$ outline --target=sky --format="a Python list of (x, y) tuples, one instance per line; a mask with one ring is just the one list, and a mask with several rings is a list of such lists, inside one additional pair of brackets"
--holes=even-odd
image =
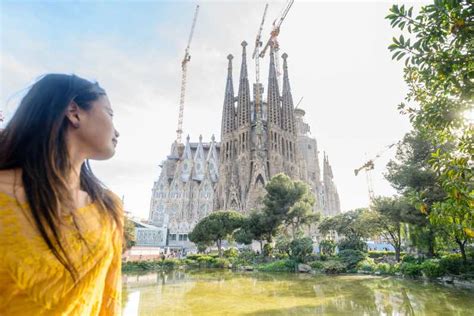
[[(47, 73), (72, 73), (97, 82), (105, 88), (114, 109), (114, 121), (120, 136), (115, 156), (108, 161), (92, 161), (93, 171), (107, 186), (124, 199), (126, 210), (139, 217), (148, 218), (152, 186), (160, 172), (159, 163), (165, 159), (176, 136), (181, 78), (181, 66), (195, 8), (196, 1), (4, 1), (0, 1), (0, 108), (8, 120), (13, 114), (22, 96), (39, 77)], [(295, 1), (282, 26), (279, 37), (280, 53), (287, 52), (290, 81), (295, 104), (303, 97), (300, 107), (306, 111), (305, 120), (311, 127), (311, 135), (317, 139), (320, 156), (325, 152), (329, 156), (343, 211), (367, 206), (369, 199), (365, 175), (354, 176), (354, 170), (393, 143), (399, 141), (410, 128), (408, 118), (398, 113), (397, 106), (408, 92), (403, 79), (402, 63), (393, 61), (387, 48), (393, 36), (399, 35), (384, 18), (394, 1)], [(234, 88), (236, 92), (241, 60), (241, 41), (249, 42), (248, 51), (252, 50), (265, 5), (265, 1), (202, 1), (191, 46), (184, 114), (184, 136), (188, 135), (196, 142), (201, 134), (206, 142), (214, 135), (220, 140), (220, 127), (227, 68), (227, 54), (234, 54)], [(394, 156), (396, 150), (390, 149), (376, 160), (372, 176), (375, 195), (392, 195), (397, 194), (383, 176), (387, 162)], [(269, 7), (262, 35), (265, 41), (269, 36), (272, 22), (285, 6), (286, 1), (268, 1)], [(267, 86), (269, 55), (261, 63), (261, 81)], [(248, 58), (249, 78), (255, 80), (254, 61)], [(415, 13), (423, 1), (399, 2), (415, 6)]]

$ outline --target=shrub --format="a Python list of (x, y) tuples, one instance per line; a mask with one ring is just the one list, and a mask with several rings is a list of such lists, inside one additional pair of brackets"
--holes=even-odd
[(389, 274), (393, 273), (393, 266), (387, 263), (377, 263), (375, 267), (375, 271), (380, 272), (382, 274)]
[(323, 264), (323, 272), (329, 274), (333, 274), (344, 273), (346, 270), (346, 265), (341, 262), (340, 262), (337, 260), (331, 259), (333, 260), (329, 260), (322, 262)]
[(342, 260), (340, 261), (346, 265), (348, 269), (352, 269), (355, 268), (358, 263), (363, 260), (367, 257), (366, 253), (363, 252), (358, 250), (348, 249), (347, 250), (343, 250), (339, 252), (338, 257)]
[(311, 238), (307, 237), (303, 237), (303, 238), (296, 239), (292, 241), (291, 242), (289, 246), (290, 248), (290, 257), (298, 262), (303, 262), (305, 258), (306, 257), (312, 253), (313, 249), (313, 243)]
[(266, 257), (268, 257), (272, 255), (273, 251), (273, 246), (269, 243), (268, 243), (264, 245), (263, 250), (263, 255)]
[[(381, 258), (387, 256), (391, 257), (395, 257), (395, 252), (393, 251), (369, 251), (368, 253), (369, 257), (376, 259), (377, 258)], [(400, 254), (403, 256), (406, 254), (403, 252)]]
[(265, 264), (261, 264), (256, 268), (260, 271), (267, 272), (294, 272), (296, 267), (296, 263), (294, 260), (288, 259), (283, 259), (285, 260), (280, 260)]
[(420, 263), (421, 260), (418, 258), (412, 255), (405, 255), (404, 257), (403, 255), (402, 261), (403, 263), (407, 262), (405, 263)]
[(355, 239), (341, 239), (343, 240), (339, 241), (338, 246), (339, 250), (358, 250), (363, 252), (367, 252), (367, 244), (363, 241), (359, 239), (353, 240)]
[(174, 268), (179, 266), (181, 263), (179, 259), (165, 259), (165, 260), (161, 262), (161, 266), (165, 269), (174, 269)]
[(400, 271), (403, 275), (408, 276), (414, 278), (420, 276), (421, 276), (421, 265), (417, 263), (407, 262), (403, 262), (400, 266)]
[(321, 261), (311, 261), (313, 262), (309, 262), (308, 265), (314, 270), (323, 270), (324, 266), (323, 262)]
[(229, 258), (234, 258), (238, 257), (239, 253), (237, 249), (235, 248), (228, 248), (230, 249), (226, 249), (223, 253), (224, 257)]
[(240, 252), (238, 257), (236, 261), (237, 263), (246, 265), (254, 263), (258, 255), (251, 250), (249, 249), (245, 249)]
[(228, 259), (224, 258), (213, 258), (213, 261), (210, 266), (216, 268), (228, 268), (228, 267), (230, 263)]
[(274, 256), (275, 258), (280, 260), (281, 259), (285, 259), (289, 258), (288, 254), (286, 253), (278, 253), (274, 254)]
[(463, 260), (461, 255), (459, 254), (448, 254), (450, 255), (443, 256), (440, 261), (439, 264), (440, 264), (440, 268), (451, 274), (460, 275), (463, 271)]
[(425, 260), (421, 265), (421, 269), (424, 275), (429, 278), (434, 278), (442, 276), (446, 273), (445, 267), (444, 267), (440, 264), (440, 260), (436, 259)]
[(322, 240), (319, 245), (320, 251), (321, 254), (328, 255), (334, 255), (336, 244), (331, 240)]
[(376, 268), (376, 265), (373, 259), (371, 258), (365, 258), (365, 259), (356, 264), (357, 270), (359, 270), (367, 272), (374, 272)]

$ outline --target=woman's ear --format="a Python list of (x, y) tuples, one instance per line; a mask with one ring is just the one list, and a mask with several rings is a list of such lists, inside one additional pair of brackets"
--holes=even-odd
[(75, 128), (79, 128), (80, 124), (80, 108), (75, 101), (71, 101), (67, 107), (65, 115), (69, 121), (70, 124)]

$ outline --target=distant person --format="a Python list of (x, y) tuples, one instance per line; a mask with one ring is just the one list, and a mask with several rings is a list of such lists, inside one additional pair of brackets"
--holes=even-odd
[(114, 128), (112, 107), (105, 92), (97, 83), (93, 83), (74, 75), (50, 74), (43, 77), (32, 86), (23, 98), (17, 110), (0, 135), (0, 315), (119, 315), (121, 311), (121, 264), (123, 220), (123, 212), (119, 199), (104, 187), (91, 171), (88, 160), (106, 160), (114, 155), (119, 134)]

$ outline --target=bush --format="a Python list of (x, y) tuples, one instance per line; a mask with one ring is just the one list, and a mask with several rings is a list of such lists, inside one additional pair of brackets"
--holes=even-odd
[(363, 252), (358, 250), (348, 249), (347, 250), (343, 250), (339, 252), (338, 257), (340, 258), (341, 262), (345, 264), (349, 270), (355, 268), (358, 263), (363, 260), (367, 257), (366, 253)]
[(365, 259), (356, 264), (357, 270), (359, 270), (372, 273), (373, 272), (375, 272), (377, 266), (372, 258), (365, 258)]
[(450, 255), (443, 256), (440, 261), (439, 264), (440, 264), (440, 268), (451, 274), (459, 275), (463, 272), (464, 268), (463, 260), (461, 255), (459, 254), (448, 254)]
[(178, 259), (165, 259), (165, 260), (161, 262), (161, 266), (165, 269), (173, 269), (181, 265), (181, 261)]
[(223, 253), (224, 257), (229, 258), (234, 258), (238, 257), (239, 253), (237, 249), (235, 248), (228, 248), (230, 249), (226, 249)]
[(440, 260), (436, 259), (425, 260), (421, 265), (421, 269), (424, 275), (429, 278), (434, 278), (442, 276), (446, 274), (446, 272), (445, 267), (444, 267), (440, 264)]
[(421, 265), (417, 263), (407, 262), (403, 262), (400, 266), (400, 271), (403, 275), (408, 276), (414, 278), (421, 276)]
[(346, 265), (341, 262), (340, 262), (337, 260), (331, 259), (333, 260), (329, 260), (322, 262), (323, 266), (323, 267), (322, 271), (327, 274), (335, 274), (342, 273), (346, 272)]
[(213, 258), (213, 262), (210, 265), (211, 267), (216, 268), (228, 268), (230, 263), (228, 259), (224, 258)]
[(331, 240), (322, 240), (319, 245), (320, 253), (326, 255), (334, 255), (336, 244)]
[(402, 263), (420, 263), (421, 261), (421, 259), (416, 257), (412, 255), (404, 255), (402, 259)]
[(242, 249), (237, 258), (236, 263), (242, 264), (244, 265), (253, 264), (258, 256), (256, 253), (249, 249), (244, 249), (243, 251)]
[(268, 243), (264, 245), (263, 250), (263, 255), (266, 257), (268, 257), (272, 255), (273, 251), (273, 246), (269, 243)]
[(342, 239), (338, 244), (338, 247), (340, 251), (345, 250), (358, 250), (363, 252), (367, 252), (367, 244), (363, 241), (359, 239), (359, 240), (346, 239)]
[(292, 241), (291, 242), (289, 246), (290, 248), (290, 257), (298, 262), (303, 262), (305, 258), (306, 257), (312, 253), (313, 249), (313, 243), (311, 238), (307, 237), (303, 237), (303, 238), (296, 239)]
[[(377, 258), (381, 258), (387, 256), (391, 257), (395, 257), (395, 252), (393, 251), (369, 251), (368, 253), (369, 257), (376, 259)], [(400, 254), (403, 256), (406, 254), (403, 252)]]
[(394, 273), (392, 268), (393, 266), (387, 263), (378, 263), (377, 265), (376, 263), (375, 270), (376, 272), (380, 272), (382, 274), (390, 274)]
[(314, 270), (323, 270), (324, 266), (323, 262), (321, 261), (311, 261), (313, 262), (309, 262), (308, 265)]
[(283, 259), (285, 260), (280, 260), (265, 264), (261, 264), (256, 268), (260, 271), (267, 272), (294, 272), (296, 268), (296, 264), (297, 264), (294, 260), (288, 259)]

